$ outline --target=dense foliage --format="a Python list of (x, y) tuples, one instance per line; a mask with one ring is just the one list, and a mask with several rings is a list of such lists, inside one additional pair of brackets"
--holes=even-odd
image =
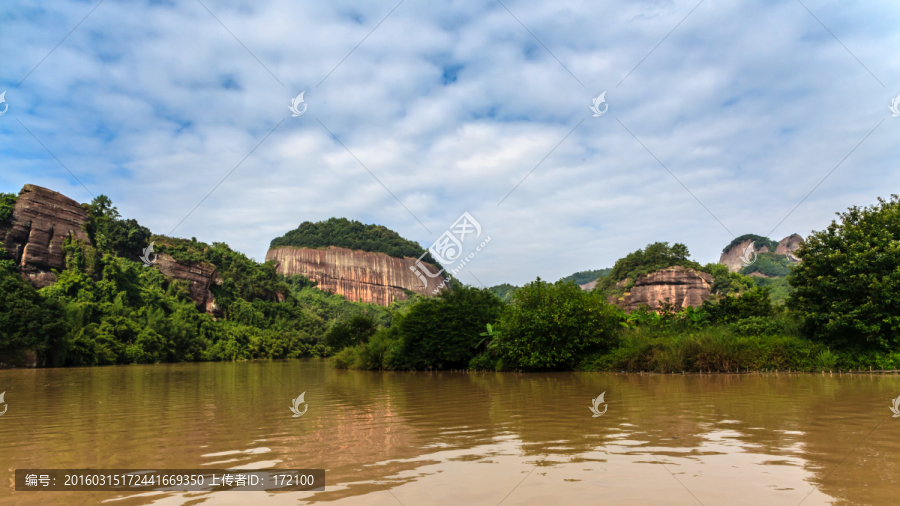
[[(289, 246), (289, 247), (319, 249), (335, 246), (355, 250), (384, 253), (397, 258), (410, 257), (417, 258), (425, 251), (418, 243), (405, 239), (395, 232), (383, 226), (371, 224), (365, 225), (358, 221), (341, 218), (331, 218), (325, 221), (315, 223), (303, 222), (298, 228), (270, 241), (270, 248)], [(422, 260), (434, 265), (438, 265), (428, 253)]]
[(515, 368), (533, 370), (571, 369), (585, 353), (610, 348), (617, 326), (616, 308), (606, 303), (603, 296), (598, 292), (583, 290), (572, 282), (546, 283), (539, 278), (516, 291), (512, 304), (506, 307), (498, 323), (499, 333), (492, 343), (497, 351), (501, 368)]
[(142, 251), (150, 242), (151, 233), (146, 227), (140, 226), (136, 220), (130, 219), (122, 219), (116, 207), (112, 206), (112, 202), (106, 195), (99, 195), (89, 204), (82, 205), (89, 219), (85, 228), (94, 246), (101, 251), (105, 251), (123, 257), (137, 259)]
[(807, 238), (796, 255), (803, 261), (789, 274), (788, 280), (795, 290), (788, 304), (804, 317), (806, 334), (834, 345), (868, 346), (883, 350), (900, 348), (900, 197), (893, 195), (890, 201), (879, 198), (879, 205), (862, 208), (854, 206), (846, 212), (838, 214), (841, 222), (833, 221), (826, 230), (814, 232)]
[(735, 238), (723, 249), (723, 253), (727, 252), (735, 246), (746, 240), (750, 240), (754, 242), (754, 246), (757, 251), (760, 251), (765, 246), (769, 252), (774, 253), (777, 248), (778, 242), (766, 237), (754, 234), (746, 234)]
[(9, 363), (19, 363), (25, 360), (24, 354), (27, 349), (40, 353), (45, 353), (56, 345), (62, 338), (65, 330), (62, 323), (62, 311), (58, 305), (39, 296), (30, 284), (19, 276), (14, 263), (5, 257), (5, 250), (0, 248), (0, 309), (0, 362)]
[(785, 255), (780, 255), (773, 252), (766, 252), (764, 253), (759, 253), (754, 263), (743, 267), (739, 271), (741, 274), (748, 275), (755, 273), (761, 274), (769, 278), (778, 277), (785, 277), (790, 273), (794, 263)]
[(672, 266), (682, 266), (696, 269), (700, 269), (700, 264), (689, 259), (690, 254), (688, 249), (684, 244), (678, 243), (671, 246), (666, 242), (656, 242), (629, 254), (617, 261), (609, 273), (598, 282), (597, 290), (607, 292), (614, 290), (616, 283), (628, 279), (626, 290), (632, 286), (638, 277)]
[(17, 200), (17, 194), (5, 193), (0, 192), (0, 225), (4, 225), (11, 220), (15, 204)]
[(494, 286), (487, 288), (498, 297), (505, 302), (510, 302), (513, 297), (515, 292), (519, 287), (506, 283)]
[(612, 271), (612, 268), (604, 268), (604, 269), (581, 271), (565, 277), (559, 280), (564, 282), (571, 281), (578, 285), (582, 285), (596, 280), (599, 278), (606, 276)]
[[(14, 262), (0, 254), (0, 364), (23, 363), (26, 351), (36, 352), (39, 363), (46, 365), (86, 365), (321, 356), (347, 344), (364, 341), (378, 327), (392, 324), (389, 310), (373, 304), (360, 304), (315, 289), (315, 283), (299, 275), (287, 280), (278, 274), (272, 263), (258, 263), (222, 243), (205, 244), (196, 240), (154, 236), (133, 220), (123, 219), (107, 197), (101, 195), (83, 206), (89, 219), (84, 227), (92, 244), (68, 238), (63, 245), (66, 268), (56, 274), (58, 282), (39, 291), (22, 279)], [(157, 251), (189, 266), (198, 265), (214, 268), (222, 284), (212, 284), (218, 318), (198, 310), (190, 296), (187, 282), (165, 278), (159, 270), (135, 261), (151, 241)], [(2, 196), (0, 202), (11, 202), (9, 196)]]
[(454, 290), (441, 292), (437, 297), (423, 299), (410, 306), (406, 312), (395, 311), (393, 326), (373, 336), (367, 344), (346, 349), (335, 358), (338, 366), (377, 369), (466, 368), (477, 353), (485, 349), (488, 343), (482, 334), (486, 325), (497, 321), (505, 304), (487, 289), (479, 289), (468, 286), (458, 286)]
[[(756, 369), (830, 370), (835, 369), (900, 368), (900, 197), (866, 208), (851, 208), (825, 230), (811, 234), (796, 254), (803, 262), (790, 267), (773, 254), (759, 254), (756, 273), (789, 268), (788, 278), (749, 277), (718, 264), (702, 266), (691, 260), (683, 244), (654, 243), (619, 260), (593, 291), (580, 290), (575, 279), (550, 284), (539, 279), (520, 288), (509, 285), (478, 289), (455, 282), (434, 299), (415, 294), (388, 307), (354, 302), (321, 290), (306, 276), (281, 277), (272, 263), (258, 263), (224, 244), (152, 235), (134, 220), (124, 220), (104, 195), (87, 204), (89, 244), (70, 238), (63, 245), (66, 266), (52, 286), (37, 290), (21, 276), (15, 263), (0, 248), (0, 364), (20, 364), (31, 351), (43, 365), (82, 365), (285, 358), (334, 355), (335, 366), (366, 369), (593, 370), (733, 372)], [(676, 311), (666, 301), (654, 312), (645, 307), (627, 314), (605, 300), (609, 293), (628, 289), (615, 284), (677, 264), (713, 275), (712, 295), (699, 307)], [(215, 317), (198, 309), (190, 295), (188, 282), (172, 280), (134, 260), (151, 241), (159, 252), (187, 265), (214, 268), (221, 282), (211, 286), (216, 306)], [(328, 220), (358, 231), (343, 236), (355, 240), (378, 232), (356, 222)], [(15, 196), (0, 195), (0, 218), (11, 203)], [(389, 233), (385, 244), (398, 244)]]

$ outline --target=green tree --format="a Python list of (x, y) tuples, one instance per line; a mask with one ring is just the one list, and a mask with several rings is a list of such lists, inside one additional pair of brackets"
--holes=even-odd
[(122, 257), (136, 259), (149, 243), (151, 232), (133, 219), (123, 220), (109, 197), (101, 194), (93, 199), (91, 204), (81, 204), (89, 217), (85, 227), (93, 245), (102, 251), (107, 251)]
[(638, 277), (672, 266), (682, 266), (696, 269), (700, 269), (699, 263), (689, 260), (690, 252), (685, 244), (677, 243), (671, 246), (666, 242), (656, 242), (629, 254), (617, 261), (608, 275), (599, 279), (598, 284), (599, 291), (608, 292), (614, 291), (616, 283), (629, 278), (628, 288), (633, 285)]
[(704, 301), (700, 309), (709, 316), (711, 322), (719, 324), (731, 323), (740, 320), (753, 317), (771, 317), (773, 313), (769, 287), (764, 287), (756, 286), (740, 295), (727, 295), (715, 301), (709, 300)]
[(437, 297), (424, 299), (410, 306), (406, 314), (397, 316), (390, 330), (392, 335), (400, 339), (402, 348), (400, 354), (403, 367), (421, 369), (429, 367), (450, 368), (464, 368), (478, 351), (477, 347), (483, 339), (480, 335), (484, 330), (486, 324), (496, 322), (504, 305), (502, 301), (487, 289), (460, 285), (452, 291), (443, 291)]
[(11, 220), (13, 213), (15, 204), (17, 200), (17, 194), (0, 192), (0, 225), (3, 225)]
[(804, 318), (804, 331), (814, 338), (837, 345), (868, 345), (880, 348), (900, 349), (900, 198), (893, 194), (889, 202), (879, 197), (879, 205), (862, 208), (855, 206), (839, 214), (840, 221), (833, 221), (825, 230), (813, 232), (804, 242), (796, 255), (803, 261), (788, 275), (788, 281), (795, 289), (788, 302), (789, 307), (797, 310)]
[(42, 363), (46, 361), (49, 365), (56, 365), (50, 349), (62, 340), (65, 333), (65, 328), (60, 307), (52, 301), (45, 301), (29, 283), (23, 280), (16, 270), (8, 265), (0, 265), (0, 321), (0, 362), (9, 363), (21, 363), (26, 351), (33, 351), (39, 354)]
[(325, 335), (324, 339), (326, 344), (335, 350), (339, 350), (349, 346), (354, 346), (363, 343), (367, 343), (370, 337), (374, 334), (378, 327), (376, 321), (369, 317), (362, 315), (356, 315), (346, 321), (337, 323), (332, 326)]
[(504, 368), (521, 368), (535, 370), (572, 369), (584, 354), (608, 349), (612, 345), (618, 324), (617, 309), (605, 302), (602, 294), (594, 291), (584, 291), (571, 282), (546, 283), (539, 278), (516, 291), (513, 301), (505, 309), (499, 321), (500, 334), (495, 340), (495, 347), (504, 363)]

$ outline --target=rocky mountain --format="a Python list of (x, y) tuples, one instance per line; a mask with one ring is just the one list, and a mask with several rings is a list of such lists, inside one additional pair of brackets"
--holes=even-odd
[[(266, 260), (276, 261), (276, 271), (287, 276), (301, 274), (318, 282), (317, 288), (339, 294), (352, 301), (359, 301), (387, 306), (395, 300), (404, 300), (408, 298), (406, 290), (429, 296), (445, 281), (442, 275), (433, 278), (423, 274), (416, 266), (416, 258), (408, 257), (400, 258), (381, 253), (354, 250), (333, 246), (323, 249), (284, 247), (271, 248), (266, 255)], [(423, 262), (432, 274), (439, 271), (433, 265)]]
[(793, 262), (800, 262), (800, 259), (795, 256), (794, 254), (800, 247), (804, 239), (798, 234), (793, 234), (779, 241), (775, 253), (781, 255), (785, 255)]
[(218, 274), (215, 266), (207, 262), (189, 264), (180, 263), (170, 256), (165, 254), (159, 254), (155, 261), (153, 266), (168, 278), (189, 281), (189, 292), (192, 299), (197, 305), (200, 310), (210, 314), (218, 315), (220, 312), (214, 301), (214, 297), (210, 290), (212, 284), (221, 285), (223, 281)]
[(87, 215), (77, 202), (57, 192), (38, 186), (27, 184), (22, 188), (17, 199), (10, 222), (5, 225), (0, 225), (0, 239), (9, 256), (19, 265), (23, 276), (38, 288), (48, 286), (56, 282), (56, 277), (50, 269), (61, 270), (65, 268), (65, 255), (62, 248), (65, 239), (71, 236), (82, 241), (90, 242), (82, 227), (87, 222)]
[[(88, 222), (88, 215), (79, 203), (57, 192), (36, 185), (26, 184), (20, 192), (15, 204), (11, 220), (5, 224), (0, 224), (0, 239), (8, 255), (19, 265), (22, 276), (28, 280), (37, 288), (43, 288), (57, 281), (52, 269), (60, 271), (66, 269), (63, 243), (69, 236), (91, 246), (91, 240), (82, 227)], [(153, 266), (169, 278), (189, 281), (189, 293), (199, 309), (216, 314), (216, 308), (209, 287), (212, 283), (221, 283), (221, 279), (217, 277), (215, 267), (210, 264), (186, 264), (177, 262), (171, 256), (160, 254)]]
[(763, 237), (748, 234), (737, 238), (723, 251), (718, 263), (728, 266), (730, 272), (739, 272), (745, 265), (741, 257), (752, 242), (757, 253), (773, 253), (777, 255), (785, 255), (791, 262), (797, 262), (801, 261), (793, 254), (799, 248), (803, 241), (803, 237), (798, 234), (793, 234), (781, 240), (777, 244), (773, 241)]
[[(633, 287), (620, 298), (610, 296), (610, 303), (617, 304), (629, 313), (644, 304), (653, 309), (659, 308), (659, 302), (667, 300), (674, 305), (676, 311), (688, 306), (698, 307), (709, 297), (714, 279), (710, 274), (675, 265), (638, 278)], [(622, 287), (627, 286), (628, 279), (619, 282), (617, 286)]]

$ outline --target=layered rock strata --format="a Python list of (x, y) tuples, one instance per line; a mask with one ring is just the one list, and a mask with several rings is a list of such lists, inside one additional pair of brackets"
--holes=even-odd
[(88, 235), (81, 229), (87, 220), (87, 215), (78, 203), (59, 193), (39, 186), (26, 184), (20, 192), (15, 205), (11, 221), (5, 225), (0, 225), (0, 239), (9, 256), (19, 265), (22, 276), (38, 288), (48, 286), (56, 282), (56, 277), (50, 269), (62, 270), (65, 268), (65, 255), (63, 251), (63, 243), (69, 236), (91, 244)]
[(222, 280), (213, 264), (205, 263), (183, 264), (166, 254), (159, 254), (154, 263), (154, 267), (167, 277), (179, 280), (189, 281), (189, 293), (191, 298), (197, 305), (199, 310), (211, 314), (218, 315), (220, 312), (214, 301), (213, 295), (209, 289), (212, 284), (222, 285)]
[(676, 311), (688, 306), (698, 307), (709, 297), (714, 279), (710, 274), (700, 272), (680, 266), (674, 266), (638, 278), (630, 291), (625, 293), (624, 297), (617, 300), (612, 296), (610, 302), (618, 304), (627, 312), (634, 311), (642, 305), (646, 305), (655, 310), (659, 308), (661, 301), (671, 303)]
[[(444, 276), (429, 277), (417, 267), (415, 258), (397, 258), (381, 253), (366, 252), (331, 246), (326, 249), (315, 249), (284, 247), (269, 249), (265, 259), (275, 261), (277, 272), (289, 276), (301, 274), (317, 282), (319, 289), (342, 295), (347, 299), (386, 306), (395, 300), (407, 300), (406, 290), (429, 296), (435, 294), (444, 280)], [(437, 273), (437, 268), (422, 261), (431, 274)]]

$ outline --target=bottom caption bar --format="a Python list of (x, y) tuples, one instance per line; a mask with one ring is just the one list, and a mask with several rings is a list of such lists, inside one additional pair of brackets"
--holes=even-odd
[(217, 469), (77, 469), (71, 470), (59, 469), (15, 469), (15, 491), (132, 491), (136, 492), (161, 491), (325, 491), (325, 469), (274, 469), (252, 470)]

